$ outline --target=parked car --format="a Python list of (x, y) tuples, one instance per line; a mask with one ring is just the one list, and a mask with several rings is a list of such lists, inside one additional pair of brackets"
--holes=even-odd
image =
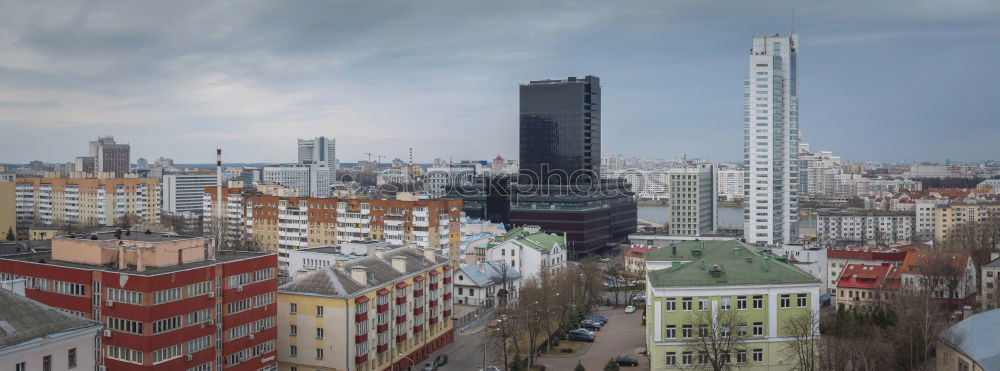
[(636, 302), (641, 303), (645, 303), (646, 299), (646, 298), (645, 294), (637, 294), (633, 297), (633, 301)]
[(624, 355), (619, 355), (614, 359), (615, 363), (619, 365), (620, 366), (638, 366), (638, 362), (637, 360)]
[(600, 330), (602, 326), (603, 325), (599, 322), (590, 320), (584, 320), (580, 322), (580, 327), (590, 330)]
[(608, 317), (602, 314), (598, 313), (592, 313), (588, 315), (588, 319), (600, 319), (601, 322), (607, 323), (608, 319)]
[(595, 332), (587, 329), (581, 328), (576, 329), (570, 331), (571, 333), (574, 332), (582, 333), (590, 336), (594, 336), (595, 334)]
[(485, 368), (478, 368), (478, 371), (501, 371), (501, 368), (498, 366), (488, 366), (484, 369)]
[(438, 369), (437, 365), (433, 363), (427, 363), (423, 366), (422, 371), (437, 371)]
[(594, 336), (587, 333), (575, 332), (574, 331), (569, 332), (567, 339), (571, 341), (594, 342)]
[(607, 319), (599, 317), (593, 316), (591, 316), (586, 318), (583, 320), (588, 320), (597, 323), (601, 326), (603, 326), (607, 323)]
[(448, 363), (448, 356), (443, 354), (437, 356), (434, 360), (434, 364), (438, 366), (442, 366)]
[(628, 305), (630, 306), (626, 306), (625, 311), (625, 313), (634, 313), (636, 308), (634, 306)]

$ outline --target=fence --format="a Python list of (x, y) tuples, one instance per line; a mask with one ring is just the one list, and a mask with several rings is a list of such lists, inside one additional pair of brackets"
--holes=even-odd
[(457, 331), (463, 331), (469, 328), (481, 325), (491, 318), (495, 307), (480, 307), (473, 311), (459, 318), (455, 319), (454, 325)]

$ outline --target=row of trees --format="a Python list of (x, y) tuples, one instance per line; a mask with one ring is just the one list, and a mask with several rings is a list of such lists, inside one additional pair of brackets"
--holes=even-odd
[(545, 350), (557, 343), (559, 338), (569, 330), (576, 328), (583, 316), (590, 312), (603, 295), (604, 288), (601, 270), (595, 258), (588, 258), (560, 269), (542, 269), (538, 275), (523, 282), (517, 296), (498, 306), (494, 316), (494, 321), (485, 330), (489, 348), (494, 349), (493, 353), (508, 368), (512, 365), (521, 366), (521, 360), (525, 354), (528, 359), (527, 365), (534, 365), (536, 352), (545, 344)]

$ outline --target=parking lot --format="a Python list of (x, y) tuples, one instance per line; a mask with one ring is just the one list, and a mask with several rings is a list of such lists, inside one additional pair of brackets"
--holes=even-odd
[(646, 370), (650, 369), (648, 358), (637, 353), (645, 347), (645, 329), (641, 322), (641, 310), (627, 315), (621, 307), (613, 309), (598, 311), (609, 318), (608, 322), (601, 330), (596, 332), (595, 341), (585, 354), (575, 357), (560, 357), (544, 356), (538, 359), (537, 363), (545, 365), (547, 370), (572, 370), (579, 360), (588, 370), (601, 370), (608, 360), (618, 355), (626, 355), (639, 361), (639, 367), (623, 367), (623, 369)]

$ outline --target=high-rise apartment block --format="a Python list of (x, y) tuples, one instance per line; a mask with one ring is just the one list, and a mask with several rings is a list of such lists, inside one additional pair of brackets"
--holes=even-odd
[(720, 197), (724, 197), (729, 201), (741, 199), (744, 197), (745, 174), (746, 174), (745, 170), (739, 169), (723, 169), (717, 171), (718, 195)]
[(717, 228), (718, 208), (717, 195), (717, 183), (715, 179), (716, 170), (714, 165), (708, 164), (671, 169), (669, 173), (670, 190), (669, 213), (670, 226), (669, 231), (670, 235), (691, 236), (698, 236), (715, 233)]
[(100, 173), (113, 173), (119, 178), (130, 171), (130, 144), (117, 144), (112, 136), (101, 137), (89, 143), (89, 156), (94, 158), (95, 172)]
[(331, 193), (331, 175), (332, 169), (323, 164), (295, 164), (297, 165), (279, 166), (274, 166), (264, 167), (262, 175), (263, 181), (277, 183), (292, 188), (298, 189), (300, 195), (312, 197), (329, 197)]
[(313, 139), (298, 139), (298, 162), (301, 164), (321, 164), (326, 166), (329, 170), (329, 184), (335, 183), (336, 179), (337, 166), (336, 155), (336, 140), (321, 136)]
[(82, 178), (19, 178), (15, 186), (15, 206), (18, 225), (25, 230), (32, 225), (79, 226), (109, 226), (130, 223), (156, 224), (160, 222), (160, 198), (157, 179), (147, 178), (118, 178), (104, 179)]
[(162, 181), (162, 211), (165, 213), (182, 213), (189, 212), (199, 214), (203, 213), (203, 200), (204, 190), (208, 187), (213, 187), (217, 186), (217, 178), (215, 174), (174, 174), (170, 175), (164, 175)]
[(276, 370), (277, 260), (275, 254), (218, 250), (210, 261), (205, 238), (146, 233), (136, 230), (61, 237), (53, 238), (51, 251), (25, 253), (0, 257), (0, 275), (4, 279), (26, 279), (26, 297), (83, 317), (106, 324), (98, 343), (97, 362), (102, 370)]
[[(242, 193), (242, 189), (226, 188), (224, 192), (227, 202), (226, 210), (228, 231), (235, 236), (239, 233), (241, 223), (246, 232), (245, 243), (253, 244), (264, 250), (279, 252), (282, 269), (287, 269), (289, 251), (310, 247), (330, 246), (345, 242), (356, 242), (368, 240), (383, 240), (393, 244), (414, 246), (439, 250), (458, 259), (461, 234), (460, 220), (462, 208), (460, 200), (447, 199), (408, 201), (397, 200), (287, 197)], [(214, 188), (205, 189), (206, 225), (211, 225), (211, 213), (216, 197)]]
[(797, 35), (776, 36), (754, 36), (749, 59), (749, 75), (745, 80), (744, 164), (747, 170), (744, 206), (744, 238), (749, 243), (776, 244), (793, 242), (796, 237), (798, 179), (798, 149), (799, 139), (798, 116), (798, 95), (796, 81)]

